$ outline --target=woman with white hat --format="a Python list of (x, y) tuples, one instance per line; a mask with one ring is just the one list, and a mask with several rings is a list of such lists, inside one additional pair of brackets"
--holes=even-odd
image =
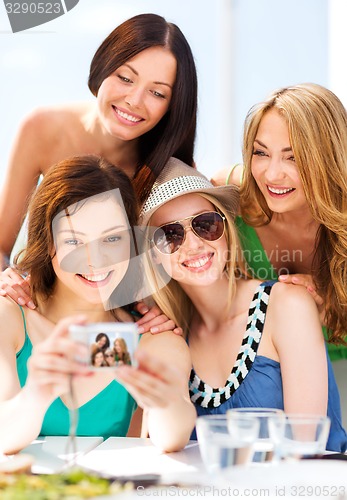
[[(342, 427), (338, 391), (326, 352), (316, 304), (305, 288), (271, 281), (265, 282), (247, 278), (243, 262), (243, 258), (233, 220), (237, 212), (239, 193), (235, 186), (214, 187), (203, 175), (176, 159), (171, 159), (157, 180), (141, 212), (141, 221), (146, 227), (147, 243), (149, 247), (148, 276), (156, 290), (155, 300), (164, 313), (184, 329), (191, 352), (193, 367), (190, 380), (190, 395), (199, 415), (213, 413), (224, 413), (232, 407), (264, 407), (283, 408), (287, 413), (328, 414), (331, 419), (331, 427), (327, 448), (336, 451), (346, 451), (347, 435)], [(172, 279), (165, 285), (168, 275)]]

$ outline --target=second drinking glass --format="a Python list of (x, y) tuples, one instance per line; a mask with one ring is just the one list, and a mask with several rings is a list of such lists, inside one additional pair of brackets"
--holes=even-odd
[(277, 458), (275, 451), (275, 442), (269, 428), (269, 418), (284, 420), (285, 416), (283, 410), (271, 408), (263, 408), (252, 407), (248, 408), (238, 408), (232, 409), (227, 412), (227, 417), (231, 420), (238, 415), (247, 415), (256, 418), (259, 422), (259, 429), (258, 434), (253, 444), (253, 453), (252, 460), (253, 464), (270, 464), (275, 462)]

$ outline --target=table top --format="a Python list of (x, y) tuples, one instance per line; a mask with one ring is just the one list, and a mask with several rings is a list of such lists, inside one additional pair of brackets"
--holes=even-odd
[(136, 438), (125, 438), (113, 437), (108, 439), (97, 447), (91, 452), (77, 458), (77, 464), (89, 469), (113, 476), (118, 476), (152, 474), (160, 474), (162, 483), (172, 483), (188, 477), (190, 481), (203, 471), (205, 473), (198, 445), (196, 441), (191, 441), (181, 452), (166, 453), (162, 452), (151, 443), (150, 439)]
[[(186, 488), (197, 488), (203, 491), (203, 496), (247, 496), (251, 498), (259, 496), (257, 492), (266, 490), (266, 496), (270, 498), (300, 496), (310, 496), (314, 498), (347, 499), (347, 460), (304, 460), (294, 463), (285, 463), (271, 466), (255, 464), (249, 467), (236, 466), (231, 468), (224, 474), (211, 476), (207, 474), (203, 466), (197, 442), (192, 440), (182, 451), (174, 453), (164, 453), (154, 447), (149, 439), (131, 438), (110, 438), (103, 442), (101, 438), (76, 438), (77, 450), (75, 454), (66, 449), (68, 437), (47, 437), (37, 439), (21, 453), (31, 453), (35, 458), (33, 473), (48, 473), (59, 472), (75, 461), (80, 466), (99, 473), (114, 476), (134, 476), (148, 474), (160, 474), (159, 484), (167, 485), (169, 495), (177, 495)], [(135, 490), (132, 498), (137, 498), (141, 492)], [(170, 488), (179, 488), (178, 492), (171, 492)], [(231, 487), (235, 490), (233, 494), (227, 492)], [(250, 494), (250, 488), (254, 494)]]
[(69, 438), (65, 436), (48, 436), (46, 437), (40, 437), (33, 441), (30, 445), (23, 449), (20, 453), (29, 454), (34, 457), (34, 463), (32, 467), (32, 473), (38, 473), (47, 474), (60, 472), (80, 456), (90, 451), (102, 443), (103, 441), (102, 437), (76, 437), (76, 454), (69, 447)]
[(83, 467), (114, 476), (122, 476), (152, 474), (160, 474), (159, 483), (168, 485), (173, 484), (189, 487), (197, 485), (207, 488), (216, 487), (214, 496), (223, 495), (219, 490), (232, 486), (240, 491), (249, 488), (257, 489), (268, 488), (269, 494), (278, 495), (281, 488), (291, 495), (299, 494), (297, 487), (301, 487), (306, 496), (323, 496), (334, 498), (345, 495), (347, 500), (347, 460), (305, 460), (289, 463), (282, 463), (277, 465), (253, 464), (249, 467), (237, 466), (231, 468), (223, 474), (211, 476), (206, 471), (203, 465), (197, 441), (191, 441), (182, 451), (174, 453), (163, 453), (153, 446), (149, 439), (129, 438), (109, 438), (90, 452), (77, 458), (77, 463)]

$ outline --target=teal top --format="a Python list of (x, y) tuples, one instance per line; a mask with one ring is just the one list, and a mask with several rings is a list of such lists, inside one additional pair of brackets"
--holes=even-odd
[[(136, 407), (136, 402), (121, 384), (114, 380), (94, 397), (78, 409), (78, 423), (76, 436), (101, 436), (105, 439), (114, 436), (122, 437), (126, 436), (130, 423), (132, 415)], [(59, 397), (49, 407), (44, 418), (40, 434), (46, 436), (50, 435), (61, 436), (65, 436), (69, 435), (69, 410)], [(27, 363), (32, 351), (32, 344), (28, 333), (23, 309), (20, 307), (23, 317), (25, 337), (24, 345), (16, 355), (17, 361), (17, 372), (21, 388), (25, 385), (28, 373), (27, 367)]]
[[(242, 248), (243, 248), (243, 253), (249, 267), (249, 271), (253, 277), (262, 280), (276, 280), (278, 277), (277, 273), (270, 262), (254, 228), (246, 224), (241, 217), (237, 216), (235, 221)], [(341, 359), (347, 359), (347, 347), (342, 346), (338, 346), (331, 344), (327, 344), (328, 351), (331, 361), (335, 361)], [(323, 327), (323, 331), (326, 338), (327, 338), (326, 328)]]

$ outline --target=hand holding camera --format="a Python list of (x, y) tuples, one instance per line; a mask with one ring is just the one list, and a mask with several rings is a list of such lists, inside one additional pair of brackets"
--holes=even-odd
[(122, 323), (111, 322), (107, 323), (92, 323), (84, 325), (78, 324), (72, 324), (69, 328), (70, 336), (71, 340), (85, 347), (86, 354), (83, 357), (76, 355), (75, 360), (87, 366), (92, 370), (97, 370), (114, 369), (123, 365), (136, 365), (134, 353), (138, 343), (138, 332), (136, 323)]
[[(30, 393), (32, 398), (33, 394), (39, 403), (40, 400), (44, 405), (49, 404), (58, 397), (69, 392), (69, 387), (71, 375), (87, 375), (91, 370), (84, 364), (82, 364), (77, 360), (87, 358), (88, 352), (85, 346), (80, 344), (78, 345), (70, 338), (69, 329), (72, 325), (81, 327), (86, 318), (79, 316), (62, 319), (54, 327), (52, 332), (45, 340), (34, 345), (32, 353), (28, 363), (28, 377), (26, 386)], [(69, 353), (75, 353), (74, 357), (67, 355)]]

